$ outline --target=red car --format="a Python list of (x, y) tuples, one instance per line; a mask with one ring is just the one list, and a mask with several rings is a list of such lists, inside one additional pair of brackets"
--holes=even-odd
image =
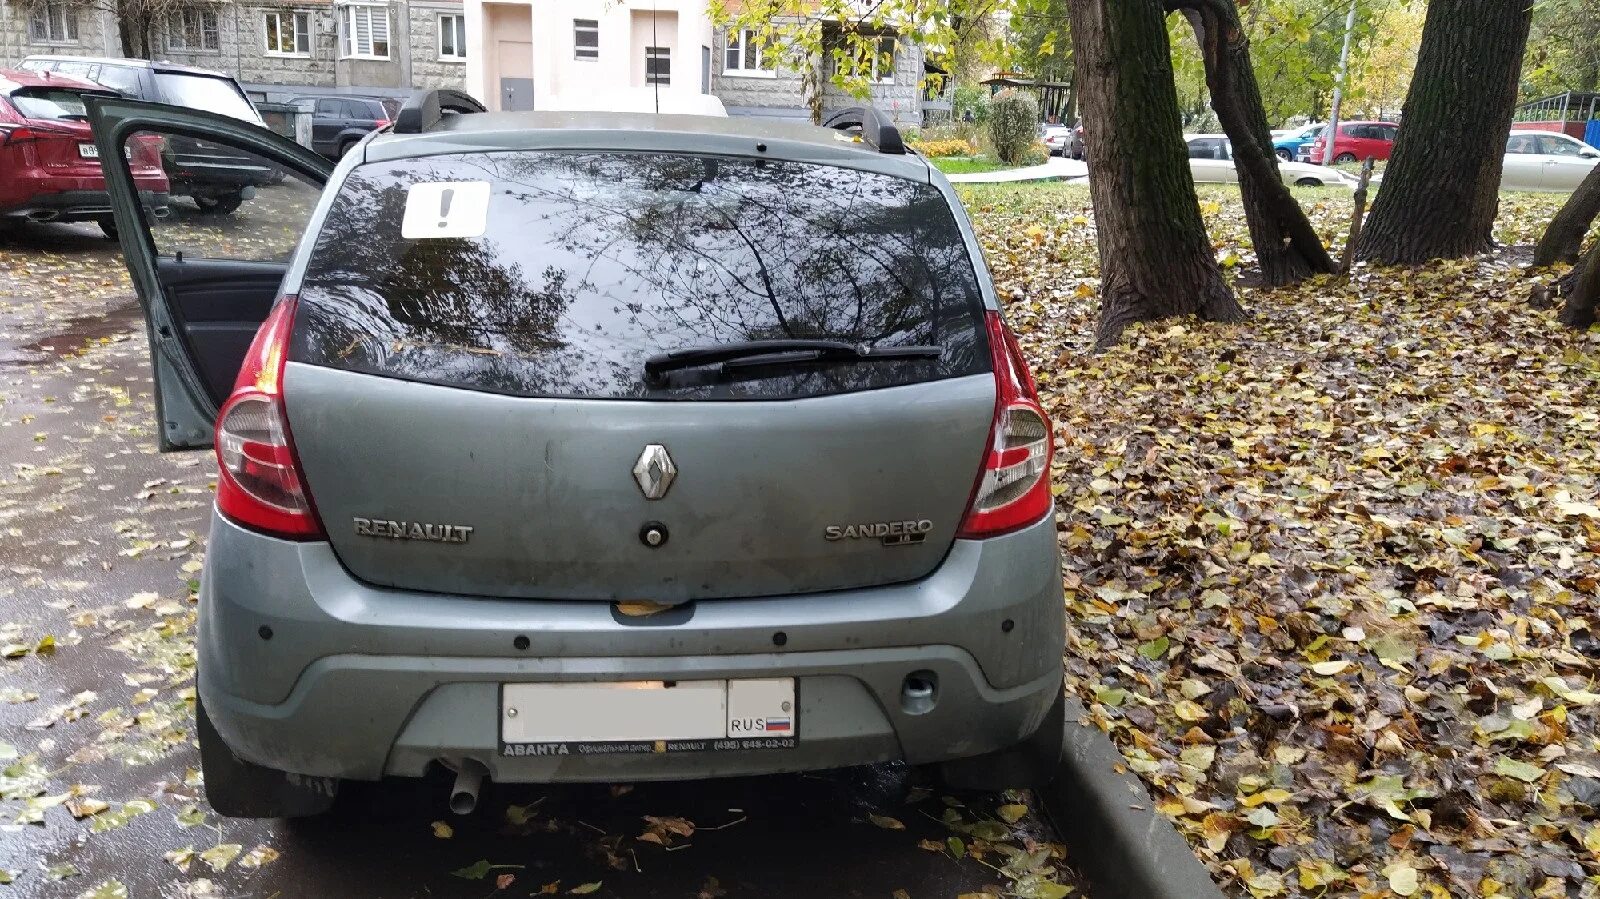
[[(116, 229), (97, 151), (84, 111), (83, 94), (117, 95), (97, 84), (69, 77), (17, 69), (0, 69), (0, 218), (38, 222), (96, 221), (109, 237), (116, 238)], [(167, 213), (169, 182), (162, 168), (159, 137), (136, 137), (130, 144), (130, 168), (144, 206), (158, 217)]]
[[(1345, 163), (1373, 158), (1379, 160), (1389, 160), (1400, 125), (1392, 122), (1369, 121), (1340, 122), (1334, 148), (1334, 162)], [(1325, 159), (1326, 130), (1302, 151), (1304, 161), (1321, 164)]]

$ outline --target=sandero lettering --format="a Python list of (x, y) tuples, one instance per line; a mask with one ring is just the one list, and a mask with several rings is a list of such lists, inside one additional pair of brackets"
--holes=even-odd
[(831, 541), (850, 539), (879, 539), (886, 545), (899, 545), (923, 542), (934, 527), (932, 520), (922, 519), (885, 522), (873, 522), (845, 525), (829, 525), (824, 528), (824, 539)]

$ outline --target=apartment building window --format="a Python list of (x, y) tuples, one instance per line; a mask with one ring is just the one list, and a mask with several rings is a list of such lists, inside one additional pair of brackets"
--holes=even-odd
[(671, 81), (671, 48), (646, 46), (645, 51), (645, 79), (647, 84), (670, 85)]
[[(898, 39), (893, 36), (885, 36), (877, 39), (871, 47), (877, 52), (872, 52), (870, 60), (858, 60), (857, 72), (871, 83), (882, 84), (894, 84), (895, 54)], [(830, 70), (836, 72), (839, 68), (838, 61), (831, 53), (827, 57)], [(843, 52), (848, 56), (858, 52), (857, 45), (851, 44), (843, 44)]]
[(898, 39), (892, 36), (879, 38), (877, 45), (877, 53), (873, 55), (870, 77), (873, 82), (881, 84), (894, 84), (895, 54)]
[(268, 56), (309, 56), (311, 52), (310, 27), (310, 13), (301, 11), (273, 11), (264, 13), (265, 50)]
[(43, 43), (76, 43), (78, 39), (78, 17), (76, 8), (65, 3), (42, 3), (33, 8), (30, 19), (30, 36), (32, 41)]
[(439, 59), (446, 61), (461, 61), (466, 59), (467, 54), (464, 16), (459, 14), (442, 14), (438, 16), (439, 34)]
[(169, 50), (192, 51), (218, 51), (220, 47), (218, 11), (214, 9), (190, 7), (176, 10), (169, 15), (167, 24), (166, 43)]
[(598, 20), (574, 19), (574, 36), (575, 58), (580, 60), (589, 59), (597, 59), (599, 54), (599, 33)]
[(340, 18), (342, 56), (348, 58), (388, 59), (390, 55), (390, 43), (388, 9), (387, 5), (350, 4), (341, 7)]
[(775, 61), (769, 48), (758, 42), (756, 29), (748, 29), (729, 30), (725, 58), (724, 73), (729, 74), (759, 77), (775, 77)]

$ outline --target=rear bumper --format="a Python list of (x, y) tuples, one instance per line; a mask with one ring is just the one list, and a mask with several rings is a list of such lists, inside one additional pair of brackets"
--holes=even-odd
[[(0, 216), (39, 222), (54, 221), (77, 221), (92, 220), (112, 214), (109, 196), (105, 190), (62, 190), (36, 193), (20, 204), (0, 210)], [(163, 215), (169, 204), (169, 194), (164, 191), (140, 191), (141, 202), (148, 211)]]
[[(199, 645), (201, 696), (218, 731), (238, 755), (256, 763), (307, 775), (361, 779), (420, 775), (433, 759), (475, 759), (497, 780), (535, 782), (678, 779), (819, 769), (898, 759), (926, 763), (977, 755), (1012, 746), (1034, 733), (1062, 686), (1063, 602), (1053, 520), (986, 542), (959, 541), (938, 571), (916, 583), (794, 597), (706, 601), (646, 619), (620, 619), (609, 603), (461, 598), (375, 588), (349, 577), (325, 543), (299, 544), (256, 535), (216, 517), (202, 582)], [(774, 677), (797, 677), (799, 746), (790, 750), (506, 758), (498, 754), (498, 686), (505, 682)], [(938, 695), (931, 709), (907, 708), (901, 698), (904, 677), (922, 670), (937, 675)], [(513, 648), (518, 635), (532, 642), (525, 652)]]

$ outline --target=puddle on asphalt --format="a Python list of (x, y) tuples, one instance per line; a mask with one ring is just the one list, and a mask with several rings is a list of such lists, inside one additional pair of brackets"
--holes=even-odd
[(57, 332), (19, 346), (0, 345), (0, 366), (24, 366), (47, 361), (52, 357), (64, 359), (82, 355), (92, 341), (127, 333), (134, 330), (142, 321), (141, 308), (137, 302), (119, 306), (99, 314), (71, 318), (62, 323)]

